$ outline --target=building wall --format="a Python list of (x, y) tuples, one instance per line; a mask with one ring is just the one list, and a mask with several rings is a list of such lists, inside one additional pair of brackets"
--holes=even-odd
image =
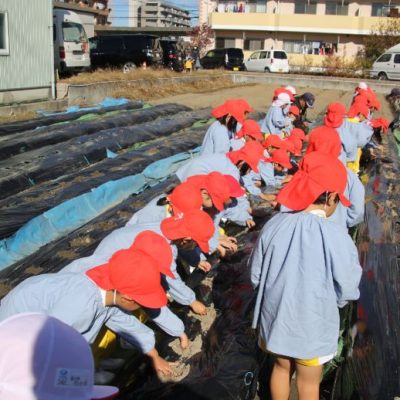
[(154, 1), (148, 0), (143, 8), (143, 11), (141, 19), (141, 26), (160, 27), (166, 27), (170, 26), (181, 27), (190, 27), (190, 18), (189, 13), (184, 10), (169, 3), (161, 1)]
[[(53, 21), (52, 12), (52, 0), (1, 0), (0, 5), (0, 11), (6, 11), (8, 15), (9, 55), (0, 55), (0, 91), (7, 91), (23, 89), (46, 88), (50, 91), (52, 81), (54, 74), (54, 60), (52, 30)], [(13, 95), (6, 97), (3, 92), (2, 98), (5, 103), (14, 102)]]

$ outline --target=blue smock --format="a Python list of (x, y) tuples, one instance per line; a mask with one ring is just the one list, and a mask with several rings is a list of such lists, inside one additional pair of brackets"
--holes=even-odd
[(261, 128), (261, 132), (272, 134), (276, 134), (282, 137), (282, 130), (285, 126), (285, 116), (281, 107), (277, 106), (271, 106), (268, 111), (265, 118), (262, 123)]
[(340, 159), (346, 159), (346, 162), (351, 161), (355, 161), (357, 157), (357, 137), (354, 132), (354, 124), (345, 119), (340, 127), (336, 128), (337, 131), (340, 137), (341, 142), (342, 146), (342, 150), (340, 155)]
[(145, 353), (153, 349), (155, 345), (155, 339), (153, 331), (140, 322), (135, 316), (116, 307), (105, 305), (101, 294), (102, 290), (90, 279), (85, 274), (67, 273), (63, 274), (58, 273), (54, 274), (45, 274), (28, 278), (8, 293), (0, 302), (0, 321), (16, 314), (28, 312), (39, 312), (57, 318), (77, 330), (90, 344), (94, 342), (104, 324), (111, 330)]
[(239, 183), (240, 179), (240, 174), (238, 169), (225, 154), (210, 154), (208, 155), (203, 155), (195, 158), (189, 161), (179, 168), (176, 173), (177, 176), (180, 181), (183, 182), (191, 176), (198, 175), (206, 175), (212, 172), (220, 172), (220, 173), (233, 176)]
[(220, 121), (215, 121), (208, 129), (203, 140), (201, 148), (200, 155), (204, 155), (218, 153), (226, 153), (230, 151), (230, 143), (231, 135), (227, 127), (219, 122)]
[(351, 207), (344, 207), (340, 201), (335, 211), (328, 219), (332, 221), (340, 224), (345, 228), (350, 228), (362, 222), (364, 218), (365, 202), (365, 190), (364, 186), (356, 174), (348, 168), (347, 170), (348, 176), (347, 183), (344, 194), (351, 202)]
[(348, 301), (358, 299), (359, 295), (358, 287), (361, 275), (357, 249), (347, 232), (343, 227), (317, 215), (307, 212), (279, 213), (266, 223), (261, 232), (250, 259), (251, 277), (252, 285), (258, 290), (253, 322), (253, 328), (259, 327), (259, 335), (269, 351), (292, 358), (309, 359), (331, 355), (337, 351), (339, 332), (339, 307), (343, 307)]
[[(155, 224), (149, 223), (148, 224), (132, 225), (123, 227), (113, 231), (103, 239), (95, 250), (92, 256), (79, 259), (71, 263), (63, 269), (63, 271), (72, 272), (82, 272), (88, 265), (92, 267), (104, 263), (108, 261), (117, 250), (130, 248), (138, 234), (146, 230), (150, 230), (162, 235), (159, 222)], [(175, 245), (170, 245), (173, 252), (173, 259), (171, 269), (176, 279), (162, 275), (162, 283), (164, 287), (169, 293), (174, 300), (183, 305), (191, 305), (196, 299), (195, 293), (184, 283), (176, 270), (176, 260), (178, 252)]]

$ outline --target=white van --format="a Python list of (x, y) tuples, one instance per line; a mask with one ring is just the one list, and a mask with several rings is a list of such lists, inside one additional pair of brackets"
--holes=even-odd
[(54, 51), (55, 68), (62, 74), (86, 70), (90, 68), (90, 52), (88, 39), (83, 25), (78, 15), (72, 11), (60, 9), (53, 9), (53, 29)]
[(386, 79), (400, 80), (400, 44), (399, 44), (389, 49), (378, 58), (374, 63), (370, 72), (370, 78), (376, 78), (380, 80), (388, 80)]
[(244, 62), (246, 67), (247, 71), (272, 72), (289, 73), (290, 67), (289, 69), (288, 57), (286, 52), (282, 50), (264, 50), (260, 51), (257, 51), (251, 54), (249, 58)]

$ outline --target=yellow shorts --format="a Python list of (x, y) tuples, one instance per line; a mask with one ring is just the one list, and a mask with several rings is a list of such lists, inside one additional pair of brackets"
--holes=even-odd
[(266, 345), (263, 339), (259, 338), (259, 346), (262, 350), (271, 354), (277, 357), (291, 358), (295, 360), (296, 363), (302, 365), (311, 367), (314, 366), (320, 366), (332, 360), (335, 356), (335, 354), (329, 355), (327, 356), (317, 357), (310, 359), (299, 359), (274, 353), (270, 351), (266, 348)]

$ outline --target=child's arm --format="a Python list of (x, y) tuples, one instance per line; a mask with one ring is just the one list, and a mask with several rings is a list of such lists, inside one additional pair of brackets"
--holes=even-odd
[(263, 267), (264, 261), (264, 252), (265, 254), (264, 246), (263, 237), (261, 233), (257, 241), (249, 260), (250, 270), (250, 276), (253, 287), (255, 289), (258, 287), (261, 279), (261, 275)]
[(342, 308), (346, 305), (348, 301), (357, 300), (360, 294), (358, 288), (362, 271), (359, 261), (357, 249), (350, 236), (337, 226), (337, 240), (332, 240), (332, 244), (335, 246), (331, 250), (331, 267), (338, 307)]

